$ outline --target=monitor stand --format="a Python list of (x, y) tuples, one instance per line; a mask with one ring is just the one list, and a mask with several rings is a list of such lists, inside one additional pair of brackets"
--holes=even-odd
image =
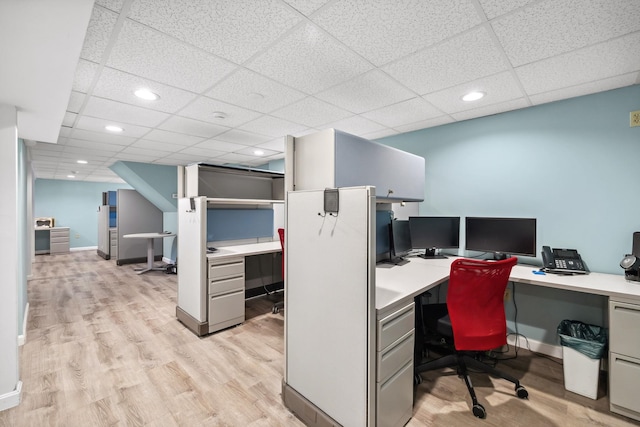
[(430, 249), (426, 249), (424, 254), (417, 255), (420, 257), (424, 259), (446, 259), (447, 257), (443, 255), (440, 255), (436, 254), (436, 248), (428, 248)]

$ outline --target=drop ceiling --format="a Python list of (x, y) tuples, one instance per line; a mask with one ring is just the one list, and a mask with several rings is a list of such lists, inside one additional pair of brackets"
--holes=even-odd
[[(296, 136), (331, 127), (371, 139), (461, 121), (640, 83), (640, 0), (413, 0), (96, 0), (72, 75), (52, 75), (50, 84), (55, 87), (57, 79), (72, 81), (62, 121), (49, 142), (29, 142), (29, 151), (36, 178), (65, 179), (72, 173), (76, 180), (117, 182), (121, 181), (108, 167), (118, 160), (182, 166), (194, 162), (256, 166), (284, 157), (284, 135)], [(137, 99), (132, 92), (143, 86), (160, 95), (159, 101)], [(477, 102), (463, 102), (460, 97), (474, 89), (487, 95)], [(105, 125), (117, 125), (124, 129), (119, 135), (105, 131)], [(15, 87), (29, 83), (18, 78)]]

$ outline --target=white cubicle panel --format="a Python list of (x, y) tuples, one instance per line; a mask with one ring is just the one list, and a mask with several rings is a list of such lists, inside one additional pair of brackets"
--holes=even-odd
[(286, 248), (286, 313), (285, 318), (286, 350), (285, 383), (335, 421), (344, 426), (365, 426), (374, 424), (375, 378), (375, 265), (371, 255), (375, 246), (375, 189), (369, 187), (339, 188), (339, 213), (333, 214), (324, 212), (324, 190), (316, 190), (289, 192), (287, 201)]
[(206, 276), (206, 197), (196, 197), (194, 198), (182, 198), (178, 200), (178, 209), (179, 213), (178, 234), (179, 267), (178, 278), (178, 308), (185, 312), (198, 322), (207, 322), (207, 300), (205, 296)]

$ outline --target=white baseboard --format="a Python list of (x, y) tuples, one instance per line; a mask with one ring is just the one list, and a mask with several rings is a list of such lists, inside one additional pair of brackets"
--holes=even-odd
[(22, 334), (18, 336), (18, 345), (20, 346), (24, 345), (26, 341), (27, 331), (27, 323), (29, 308), (29, 303), (27, 302), (25, 309), (23, 320), (23, 323)]
[(167, 264), (175, 264), (175, 260), (173, 260), (169, 258), (163, 256), (162, 261), (163, 262)]
[(521, 336), (517, 336), (514, 334), (510, 334), (507, 338), (508, 344), (529, 350), (547, 355), (553, 357), (557, 358), (562, 359), (562, 346), (545, 343)]
[(70, 251), (82, 251), (97, 250), (98, 247), (96, 246), (90, 246), (86, 247), (80, 247), (70, 248)]
[(19, 405), (21, 400), (22, 380), (17, 382), (15, 390), (5, 394), (0, 395), (0, 411), (2, 411)]

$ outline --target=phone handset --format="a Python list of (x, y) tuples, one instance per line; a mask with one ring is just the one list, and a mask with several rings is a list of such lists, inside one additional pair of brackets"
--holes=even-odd
[(543, 267), (546, 268), (555, 268), (555, 263), (553, 253), (550, 247), (548, 246), (543, 246), (542, 249), (542, 253)]

